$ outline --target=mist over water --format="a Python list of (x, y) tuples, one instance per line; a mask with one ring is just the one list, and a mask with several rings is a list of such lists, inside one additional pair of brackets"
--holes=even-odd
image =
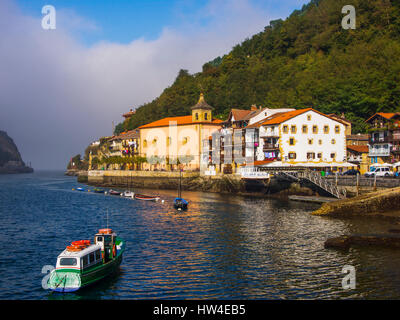
[[(149, 194), (159, 194), (166, 202), (149, 202), (75, 191), (71, 189), (83, 185), (76, 183), (76, 178), (63, 176), (62, 172), (39, 172), (29, 175), (0, 175), (0, 238), (3, 253), (0, 257), (0, 299), (251, 299), (329, 299), (344, 298), (391, 299), (400, 298), (400, 252), (394, 249), (380, 248), (353, 248), (348, 252), (324, 249), (323, 244), (328, 237), (351, 233), (385, 232), (394, 226), (389, 222), (354, 219), (345, 220), (310, 216), (310, 212), (318, 206), (302, 203), (195, 192), (184, 192), (184, 197), (189, 200), (189, 211), (181, 213), (173, 209), (172, 201), (176, 195), (176, 191), (141, 190)], [(93, 286), (73, 294), (50, 294), (41, 287), (43, 265), (54, 265), (58, 254), (73, 240), (91, 239), (99, 228), (106, 226), (107, 210), (109, 214), (109, 224), (128, 244), (118, 273)], [(356, 290), (343, 290), (341, 284), (343, 276), (341, 272), (344, 265), (353, 265), (356, 269)]]

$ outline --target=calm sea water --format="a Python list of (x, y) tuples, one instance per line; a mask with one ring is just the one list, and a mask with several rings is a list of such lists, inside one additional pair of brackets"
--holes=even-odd
[[(154, 203), (75, 191), (71, 189), (80, 186), (73, 177), (65, 177), (62, 172), (40, 172), (28, 175), (0, 175), (0, 299), (261, 299), (273, 299), (400, 298), (400, 250), (373, 248), (354, 248), (347, 252), (324, 249), (323, 244), (328, 237), (357, 232), (383, 232), (393, 227), (392, 223), (375, 220), (343, 220), (311, 216), (310, 212), (317, 206), (301, 203), (185, 191), (184, 195), (190, 202), (190, 209), (184, 213), (176, 212), (171, 205), (176, 192), (149, 190), (145, 192), (161, 195), (164, 203)], [(55, 265), (57, 255), (73, 240), (92, 238), (96, 231), (105, 225), (108, 210), (110, 226), (127, 241), (127, 248), (119, 272), (96, 285), (72, 294), (50, 294), (41, 287), (43, 265)], [(357, 271), (357, 288), (347, 291), (342, 289), (342, 267), (353, 264)]]

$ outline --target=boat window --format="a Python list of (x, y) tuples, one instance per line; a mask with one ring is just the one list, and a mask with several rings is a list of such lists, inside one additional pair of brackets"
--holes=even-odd
[(60, 266), (75, 266), (77, 265), (77, 261), (76, 258), (61, 258), (60, 261)]
[(106, 235), (108, 236), (104, 236), (104, 241), (105, 245), (107, 245), (111, 244), (111, 235)]
[(101, 254), (100, 250), (98, 250), (95, 252), (96, 260), (100, 260), (101, 258)]
[(93, 252), (89, 254), (90, 259), (89, 263), (93, 263), (95, 261), (95, 257), (94, 252)]
[(98, 236), (97, 239), (98, 242), (102, 242), (103, 240), (104, 239), (100, 236)]
[(88, 256), (87, 255), (83, 257), (82, 260), (82, 267), (86, 267), (89, 263), (88, 260)]

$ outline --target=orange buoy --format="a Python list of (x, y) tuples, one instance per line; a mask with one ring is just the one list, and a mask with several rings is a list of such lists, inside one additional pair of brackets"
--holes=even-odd
[(73, 252), (75, 252), (83, 250), (84, 249), (77, 246), (67, 246), (67, 250)]
[(112, 233), (112, 229), (108, 228), (104, 229), (100, 229), (99, 232), (101, 234), (110, 234)]

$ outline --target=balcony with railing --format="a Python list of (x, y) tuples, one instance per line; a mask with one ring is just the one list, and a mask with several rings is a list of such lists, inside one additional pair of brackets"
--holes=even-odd
[(393, 145), (392, 148), (392, 152), (396, 153), (400, 153), (400, 145)]
[(361, 163), (362, 161), (362, 156), (358, 156), (352, 155), (348, 157), (347, 160), (348, 162), (355, 163)]
[(263, 151), (279, 150), (279, 144), (277, 143), (264, 143), (263, 147)]
[(278, 127), (273, 127), (275, 128), (270, 127), (266, 127), (262, 132), (260, 130), (260, 137), (279, 137), (279, 131)]
[(393, 141), (393, 137), (392, 133), (387, 133), (386, 136), (383, 132), (378, 134), (377, 133), (373, 133), (369, 138), (369, 144), (384, 143), (389, 143)]
[(369, 148), (369, 155), (370, 157), (374, 157), (378, 156), (379, 157), (383, 157), (390, 156), (391, 152), (390, 144), (387, 144), (383, 145), (374, 145)]

